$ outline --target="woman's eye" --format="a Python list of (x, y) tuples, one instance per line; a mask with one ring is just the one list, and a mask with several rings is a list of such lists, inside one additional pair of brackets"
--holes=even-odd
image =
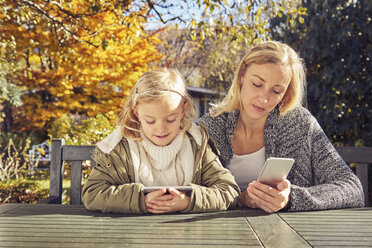
[(171, 123), (175, 121), (177, 119), (173, 119), (171, 120), (167, 120), (168, 123)]
[(256, 83), (252, 83), (253, 86), (258, 87), (258, 88), (262, 86), (262, 85)]
[(273, 89), (274, 94), (278, 94), (277, 95), (281, 94), (281, 92), (274, 90)]
[(155, 123), (155, 121), (146, 121), (146, 123), (150, 125)]

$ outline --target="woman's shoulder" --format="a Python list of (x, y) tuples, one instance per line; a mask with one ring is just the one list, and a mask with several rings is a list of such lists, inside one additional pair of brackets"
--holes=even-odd
[(215, 128), (223, 126), (228, 126), (233, 123), (235, 123), (239, 115), (239, 111), (237, 110), (230, 112), (225, 112), (215, 117), (213, 117), (209, 114), (211, 113), (207, 113), (201, 117), (200, 118), (197, 122), (198, 124), (202, 124), (206, 126), (208, 129)]
[(315, 117), (311, 114), (309, 110), (303, 107), (297, 107), (280, 116), (279, 111), (276, 111), (278, 110), (272, 112), (269, 117), (268, 121), (273, 122), (279, 124), (308, 124), (314, 122), (312, 121), (316, 121)]
[(306, 108), (302, 107), (298, 107), (291, 110), (283, 115), (280, 115), (277, 109), (272, 112), (267, 120), (265, 127), (265, 131), (268, 136), (274, 135), (279, 136), (279, 134), (286, 136), (290, 136), (295, 135), (299, 136), (306, 135), (310, 127), (317, 123), (315, 118)]

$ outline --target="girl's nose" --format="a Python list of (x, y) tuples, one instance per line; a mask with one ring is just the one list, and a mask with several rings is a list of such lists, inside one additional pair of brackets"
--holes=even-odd
[(161, 134), (166, 131), (166, 124), (162, 122), (158, 124), (156, 128), (156, 131), (160, 133)]

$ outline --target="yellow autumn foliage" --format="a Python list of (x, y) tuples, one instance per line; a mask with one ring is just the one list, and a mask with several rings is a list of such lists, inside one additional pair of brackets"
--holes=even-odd
[(6, 3), (0, 6), (0, 36), (2, 40), (16, 40), (16, 49), (8, 52), (15, 55), (18, 70), (9, 76), (9, 80), (18, 86), (26, 86), (27, 90), (23, 96), (23, 106), (14, 109), (14, 126), (18, 131), (35, 129), (40, 130), (46, 129), (51, 121), (65, 114), (77, 114), (92, 117), (99, 113), (118, 112), (130, 90), (141, 74), (151, 69), (151, 64), (160, 60), (162, 56), (154, 46), (160, 42), (157, 37), (148, 35), (143, 29), (145, 10), (141, 12), (125, 12), (117, 1), (103, 0), (88, 1), (84, 0), (56, 1), (49, 3), (45, 1), (32, 1), (36, 4), (43, 5), (44, 14), (38, 12), (19, 1), (2, 0)]

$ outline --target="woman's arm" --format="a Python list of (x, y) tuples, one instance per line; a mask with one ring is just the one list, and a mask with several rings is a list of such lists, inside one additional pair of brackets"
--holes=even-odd
[(313, 185), (308, 187), (301, 187), (296, 182), (292, 182), (289, 209), (290, 211), (313, 210), (339, 208), (364, 207), (364, 196), (361, 184), (357, 177), (343, 160), (330, 142), (318, 123), (315, 119), (310, 126), (309, 135), (311, 135), (310, 146), (310, 150), (308, 151), (311, 155), (310, 157), (311, 169), (313, 173)]

